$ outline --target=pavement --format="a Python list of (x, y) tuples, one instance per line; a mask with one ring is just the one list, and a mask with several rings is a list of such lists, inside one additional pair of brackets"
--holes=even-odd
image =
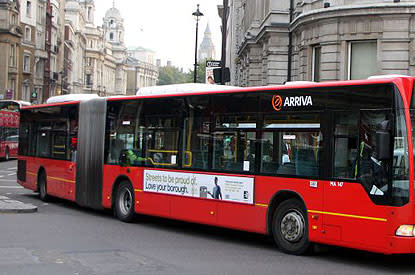
[(21, 202), (10, 198), (5, 196), (0, 195), (0, 213), (32, 213), (37, 211), (37, 206), (35, 206), (31, 204)]
[(25, 203), (15, 199), (9, 197), (8, 192), (12, 190), (22, 189), (22, 187), (17, 185), (16, 172), (16, 168), (15, 161), (8, 162), (2, 162), (2, 169), (0, 169), (0, 214), (9, 213), (32, 213), (37, 211), (37, 206), (29, 203)]

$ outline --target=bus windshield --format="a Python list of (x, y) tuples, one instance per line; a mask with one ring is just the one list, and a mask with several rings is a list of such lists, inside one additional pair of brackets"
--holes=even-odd
[(9, 111), (18, 112), (20, 108), (20, 107), (19, 103), (12, 101), (0, 101), (0, 111)]

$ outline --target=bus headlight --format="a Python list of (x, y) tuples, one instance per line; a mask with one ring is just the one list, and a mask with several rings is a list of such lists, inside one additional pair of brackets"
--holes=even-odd
[(414, 237), (415, 235), (414, 229), (415, 231), (415, 226), (413, 225), (401, 225), (396, 231), (395, 235), (397, 236), (410, 237)]

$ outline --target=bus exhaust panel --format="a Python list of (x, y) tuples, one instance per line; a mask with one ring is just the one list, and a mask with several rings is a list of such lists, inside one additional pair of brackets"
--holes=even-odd
[(104, 155), (105, 133), (105, 121), (107, 104), (105, 98), (98, 98), (80, 102), (79, 111), (79, 125), (78, 132), (76, 172), (76, 201), (79, 205), (97, 209), (102, 209), (102, 196), (103, 174)]

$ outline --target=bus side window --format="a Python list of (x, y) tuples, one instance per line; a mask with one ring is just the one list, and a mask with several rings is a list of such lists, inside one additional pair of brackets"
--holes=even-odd
[(256, 127), (257, 127), (256, 115), (251, 113), (243, 113), (241, 114), (222, 114), (215, 117), (215, 129), (213, 133), (213, 169), (234, 172), (254, 172), (255, 166)]
[(184, 125), (182, 149), (182, 167), (185, 168), (201, 169), (205, 170), (209, 169), (209, 150), (212, 138), (211, 135), (212, 128), (211, 115), (211, 106), (209, 101), (210, 97), (206, 96), (195, 96), (186, 98), (186, 115), (184, 121)]
[(39, 123), (37, 129), (37, 135), (36, 156), (43, 157), (51, 157), (51, 142), (50, 138), (51, 130), (52, 128), (51, 123), (45, 122), (41, 123)]
[(334, 168), (333, 175), (335, 178), (354, 179), (356, 178), (357, 169), (356, 169), (358, 153), (358, 112), (347, 112), (349, 113), (341, 112), (334, 112), (334, 144), (335, 148), (334, 153)]
[(323, 151), (323, 136), (320, 130), (320, 114), (308, 114), (306, 115), (280, 115), (266, 116), (264, 120), (263, 130), (261, 142), (261, 173), (277, 175), (288, 175), (310, 177), (319, 177), (321, 155)]

